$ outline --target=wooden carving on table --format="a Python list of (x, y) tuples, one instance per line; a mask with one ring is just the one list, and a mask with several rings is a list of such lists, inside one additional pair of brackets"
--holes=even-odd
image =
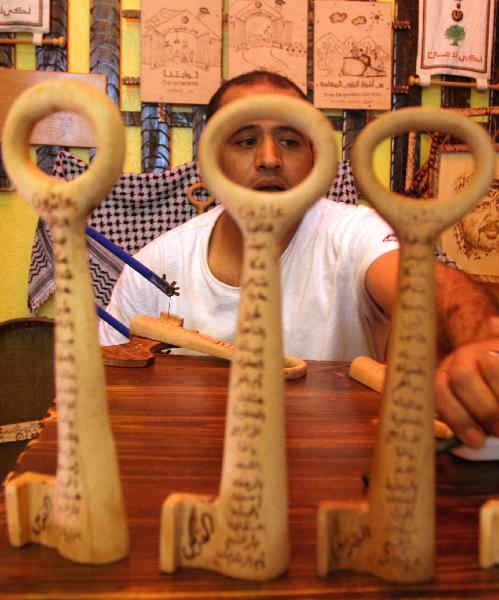
[[(130, 360), (136, 364), (135, 355), (135, 348), (140, 347), (143, 351), (147, 342), (152, 352), (161, 343), (174, 347), (180, 347), (190, 349), (208, 355), (231, 361), (233, 360), (235, 348), (233, 344), (205, 335), (198, 331), (184, 328), (184, 319), (173, 314), (161, 313), (158, 318), (145, 315), (140, 315), (132, 319), (130, 323), (131, 340), (126, 344), (115, 346), (102, 347), (105, 364), (118, 366), (118, 362), (112, 362), (116, 356), (124, 358), (127, 351), (131, 354)], [(284, 355), (284, 367), (283, 371), (285, 379), (292, 379), (304, 376), (307, 370), (307, 365), (304, 360), (296, 357)], [(121, 366), (130, 366), (126, 361), (122, 361)]]
[[(27, 89), (12, 105), (3, 132), (3, 157), (5, 166), (20, 195), (39, 212), (51, 229), (54, 246), (56, 281), (55, 310), (55, 371), (58, 424), (58, 458), (56, 478), (32, 473), (10, 480), (6, 486), (7, 519), (11, 544), (20, 546), (30, 541), (57, 548), (61, 555), (78, 562), (99, 564), (121, 559), (128, 554), (128, 532), (114, 443), (108, 420), (104, 374), (97, 332), (97, 320), (87, 259), (84, 229), (88, 215), (107, 194), (120, 176), (124, 157), (124, 130), (118, 111), (104, 93), (83, 82), (45, 82)], [(84, 115), (96, 133), (98, 153), (87, 172), (69, 183), (44, 174), (29, 160), (29, 137), (35, 123), (51, 112), (67, 110)]]
[[(434, 500), (435, 496), (434, 463), (435, 446), (433, 425), (434, 411), (433, 389), (436, 358), (436, 335), (434, 261), (434, 249), (438, 235), (478, 201), (487, 191), (493, 177), (495, 158), (493, 149), (486, 133), (476, 124), (447, 111), (426, 109), (404, 109), (383, 115), (361, 133), (354, 149), (353, 164), (357, 184), (383, 218), (392, 225), (400, 241), (399, 295), (393, 318), (384, 396), (370, 482), (368, 501), (355, 506), (333, 501), (321, 504), (318, 517), (318, 572), (325, 577), (331, 570), (351, 569), (373, 573), (385, 579), (408, 583), (427, 580), (434, 576)], [(469, 186), (458, 196), (449, 200), (413, 200), (386, 190), (374, 176), (371, 164), (373, 152), (378, 143), (390, 135), (402, 134), (412, 129), (421, 131), (436, 130), (454, 134), (468, 143), (474, 155), (476, 169)]]
[[(217, 498), (187, 494), (171, 494), (162, 505), (160, 566), (163, 571), (174, 572), (179, 566), (202, 567), (246, 580), (266, 580), (279, 576), (287, 569), (289, 558), (287, 488), (283, 395), (283, 354), (281, 330), (279, 264), (281, 238), (315, 200), (326, 192), (335, 173), (336, 151), (334, 136), (326, 118), (309, 104), (287, 96), (266, 94), (229, 103), (209, 121), (200, 141), (200, 163), (204, 181), (212, 194), (221, 200), (241, 228), (244, 241), (242, 288), (234, 353), (231, 367), (225, 431), (224, 457), (219, 494)], [(270, 118), (285, 122), (308, 134), (316, 149), (315, 165), (309, 176), (295, 188), (279, 193), (264, 193), (244, 188), (227, 179), (221, 172), (218, 163), (219, 146), (243, 123), (260, 118)]]

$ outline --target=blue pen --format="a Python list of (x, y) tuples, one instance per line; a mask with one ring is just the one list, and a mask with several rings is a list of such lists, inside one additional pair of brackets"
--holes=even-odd
[(123, 335), (128, 338), (130, 338), (130, 330), (122, 323), (117, 319), (111, 315), (105, 310), (101, 306), (96, 305), (97, 315), (103, 320)]
[(175, 281), (169, 283), (164, 279), (139, 262), (125, 251), (117, 246), (96, 230), (88, 226), (85, 229), (86, 234), (123, 261), (149, 281), (168, 296), (179, 295), (178, 288)]

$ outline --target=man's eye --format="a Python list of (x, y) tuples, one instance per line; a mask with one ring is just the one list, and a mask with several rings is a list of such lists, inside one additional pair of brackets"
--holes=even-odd
[(235, 141), (235, 145), (244, 148), (251, 148), (255, 146), (257, 142), (256, 138), (254, 137), (243, 137), (245, 138), (240, 138), (236, 140)]
[(282, 138), (279, 140), (279, 144), (284, 147), (290, 149), (297, 148), (301, 146), (301, 141), (295, 138)]

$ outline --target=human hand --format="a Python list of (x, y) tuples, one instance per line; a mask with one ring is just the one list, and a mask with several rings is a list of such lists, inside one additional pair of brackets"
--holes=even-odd
[(436, 408), (439, 415), (465, 444), (473, 448), (477, 448), (483, 445), (487, 434), (499, 436), (499, 334), (496, 334), (497, 318), (494, 318), (492, 336), (457, 348), (443, 359), (437, 369), (435, 393)]

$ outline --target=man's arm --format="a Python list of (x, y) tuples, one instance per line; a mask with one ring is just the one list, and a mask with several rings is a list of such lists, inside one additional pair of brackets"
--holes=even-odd
[[(483, 444), (486, 434), (499, 435), (499, 316), (494, 302), (484, 289), (460, 272), (445, 266), (437, 261), (436, 268), (437, 334), (439, 349), (445, 356), (438, 366), (436, 374), (436, 407), (439, 414), (449, 425), (463, 442), (472, 447), (478, 447)], [(398, 252), (391, 252), (377, 259), (371, 266), (366, 275), (367, 288), (372, 297), (387, 314), (391, 314), (395, 303), (398, 271)]]

